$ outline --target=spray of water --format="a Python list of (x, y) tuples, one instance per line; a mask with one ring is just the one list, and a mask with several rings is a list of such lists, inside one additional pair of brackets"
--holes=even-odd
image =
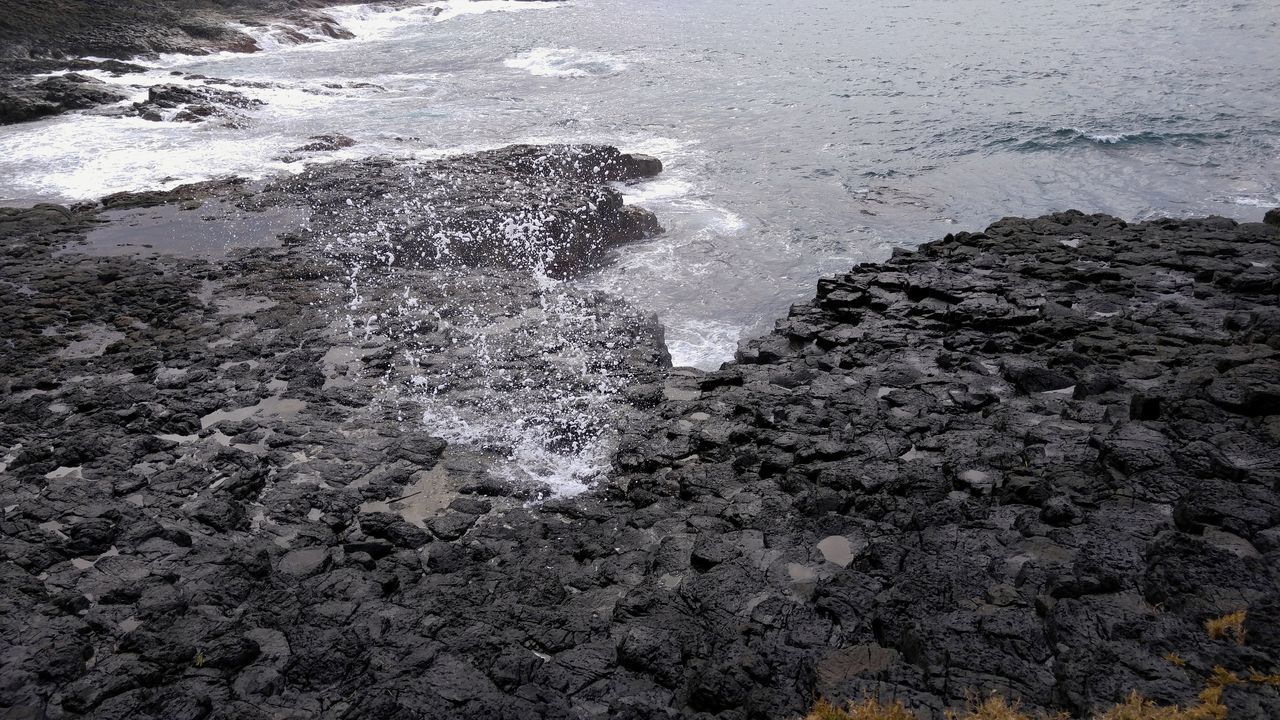
[(586, 290), (563, 276), (562, 268), (579, 260), (567, 255), (582, 252), (582, 237), (566, 238), (564, 214), (594, 210), (594, 206), (565, 207), (565, 197), (549, 191), (535, 203), (519, 202), (503, 207), (502, 193), (488, 185), (478, 195), (471, 178), (437, 172), (412, 175), (374, 200), (353, 198), (328, 211), (335, 222), (321, 222), (324, 254), (341, 270), (341, 327), (351, 345), (364, 348), (377, 360), (365, 366), (382, 382), (385, 400), (411, 410), (404, 415), (452, 444), (466, 446), (490, 459), (489, 473), (499, 480), (541, 497), (567, 497), (583, 492), (608, 469), (616, 444), (614, 428), (623, 390), (632, 379), (635, 367), (627, 358), (643, 319), (602, 292)]

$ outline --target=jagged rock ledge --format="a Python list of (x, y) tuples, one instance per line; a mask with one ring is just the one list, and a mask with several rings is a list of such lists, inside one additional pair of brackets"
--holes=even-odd
[[(678, 707), (728, 717), (786, 717), (815, 697), (899, 699), (928, 718), (963, 704), (968, 693), (1012, 695), (1028, 710), (1062, 710), (1080, 718), (1122, 700), (1133, 689), (1162, 703), (1192, 704), (1215, 667), (1276, 673), (1280, 657), (1280, 209), (1258, 224), (1215, 218), (1127, 224), (1113, 217), (1068, 212), (1035, 219), (1006, 218), (981, 233), (963, 233), (820, 282), (815, 300), (795, 306), (773, 334), (742, 344), (736, 362), (714, 373), (687, 373), (621, 447), (614, 497), (632, 502), (631, 523), (659, 530), (645, 579), (626, 589), (612, 614), (620, 664), (672, 690)], [(1231, 718), (1280, 718), (1280, 694), (1274, 686), (1246, 682), (1224, 689)], [(1206, 620), (1247, 609), (1244, 644), (1205, 635)]]
[[(370, 622), (400, 602), (396, 591), (455, 561), (472, 526), (521, 521), (525, 503), (545, 490), (490, 471), (510, 432), (479, 451), (446, 445), (422, 419), (421, 395), (474, 414), (499, 414), (506, 392), (558, 391), (546, 413), (549, 452), (577, 450), (610, 420), (619, 388), (658, 383), (669, 361), (656, 320), (609, 296), (547, 281), (604, 262), (611, 247), (659, 231), (652, 214), (625, 204), (610, 183), (655, 175), (662, 163), (605, 147), (516, 147), (419, 164), (374, 159), (312, 168), (299, 176), (258, 183), (231, 178), (156, 192), (119, 193), (83, 206), (0, 209), (0, 367), (0, 677), (0, 707), (6, 717), (233, 717), (316, 716), (354, 707), (326, 689), (367, 664), (359, 650), (333, 648), (333, 642), (363, 644), (329, 608), (316, 616), (328, 629), (310, 625), (312, 599), (288, 600), (297, 593), (344, 604)], [(248, 622), (270, 605), (298, 618)], [(403, 646), (431, 653), (420, 633)], [(484, 328), (484, 358), (479, 357), (475, 327)]]
[[(637, 226), (607, 199), (597, 167), (653, 168), (648, 160), (577, 164), (573, 150), (520, 148), (456, 160), (457, 184), (376, 160), (256, 189), (239, 182), (109, 198), (110, 212), (232, 203), (269, 213), (302, 205), (318, 229), (286, 236), (284, 246), (241, 250), (224, 259), (90, 257), (75, 252), (97, 208), (12, 210), (1, 216), (0, 319), (6, 327), (0, 496), (0, 707), (18, 717), (662, 718), (791, 718), (817, 698), (877, 694), (938, 715), (973, 691), (1000, 690), (1029, 706), (1081, 713), (1138, 690), (1163, 702), (1188, 701), (1214, 666), (1275, 672), (1280, 653), (1280, 368), (1280, 227), (1214, 218), (1131, 224), (1070, 212), (1033, 220), (1009, 219), (821, 282), (816, 300), (797, 306), (774, 334), (743, 344), (739, 362), (712, 373), (666, 369), (659, 339), (645, 318), (607, 298), (585, 299), (601, 318), (595, 342), (615, 348), (627, 410), (615, 473), (592, 494), (534, 505), (418, 426), (379, 394), (402, 379), (391, 345), (354, 341), (325, 311), (346, 299), (344, 271), (382, 256), (380, 238), (505, 237), (476, 230), (535, 213), (568, 257), (586, 247), (597, 263), (615, 237), (633, 237)], [(495, 265), (468, 266), (488, 253), (410, 253), (376, 266), (389, 279), (366, 290), (372, 306), (406, 286), (467, 294), (517, 322), (539, 293), (499, 251)], [(420, 336), (440, 353), (439, 381), (461, 370), (460, 399), (473, 390), (469, 356), (444, 326), (385, 331), (403, 341)], [(1224, 689), (1233, 718), (1275, 717), (1280, 709), (1275, 688), (1244, 682)], [(1245, 607), (1246, 644), (1208, 639), (1202, 621)], [(331, 240), (358, 236), (343, 205), (383, 224), (368, 241), (322, 251)], [(414, 182), (438, 206), (458, 201), (449, 213), (428, 216), (412, 202)]]

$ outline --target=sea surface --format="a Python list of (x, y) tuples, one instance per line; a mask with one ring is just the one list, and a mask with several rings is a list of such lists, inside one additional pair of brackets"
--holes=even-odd
[(572, 0), (556, 3), (455, 0), (418, 7), (346, 6), (330, 13), (358, 38), (289, 47), (270, 29), (256, 29), (265, 53), (161, 58), (147, 77), (102, 78), (125, 85), (173, 81), (172, 70), (278, 84), (245, 92), (267, 102), (242, 129), (80, 114), (0, 129), (0, 203), (74, 200), (228, 174), (258, 175), (299, 169), (279, 159), (310, 135), (337, 132), (356, 138), (358, 145), (317, 159), (379, 154), (429, 157), (520, 142), (603, 142), (658, 155), (669, 168), (660, 180), (626, 189), (631, 201), (656, 211), (669, 232), (658, 240), (628, 248), (613, 267), (584, 281), (617, 292), (662, 316), (675, 362), (712, 368), (731, 357), (737, 338), (765, 330), (791, 303), (809, 296), (817, 277), (959, 229), (977, 229), (1002, 216), (1075, 208), (1133, 219), (1214, 213), (1252, 221), (1280, 200), (1280, 5), (1272, 1), (1158, 0), (1089, 2), (974, 0), (684, 0)]

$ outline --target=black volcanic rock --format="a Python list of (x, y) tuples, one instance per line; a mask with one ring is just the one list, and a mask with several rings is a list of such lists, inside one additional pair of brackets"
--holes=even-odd
[(279, 2), (272, 0), (178, 0), (161, 4), (139, 0), (114, 0), (110, 3), (88, 0), (26, 0), (8, 5), (0, 25), (0, 47), (5, 58), (87, 56), (122, 59), (157, 53), (206, 53), (212, 51), (252, 51), (257, 49), (252, 38), (228, 25), (228, 20), (277, 17), (298, 8), (320, 7), (330, 3), (311, 0)]
[(357, 142), (351, 138), (344, 135), (336, 134), (329, 135), (319, 135), (308, 138), (311, 142), (293, 149), (291, 152), (321, 152), (332, 151), (348, 147), (354, 146)]
[[(817, 293), (717, 372), (671, 369), (653, 320), (607, 296), (562, 284), (592, 329), (576, 341), (617, 385), (615, 414), (589, 414), (601, 401), (555, 331), (532, 321), (554, 310), (518, 252), (552, 252), (563, 275), (606, 261), (609, 248), (631, 236), (614, 182), (654, 170), (649, 162), (590, 146), (508, 149), (414, 165), (378, 160), (333, 164), (267, 183), (223, 182), (108, 198), (100, 207), (0, 209), (0, 364), (0, 677), (0, 708), (17, 717), (267, 717), (280, 712), (361, 718), (623, 717), (780, 718), (800, 716), (818, 698), (891, 697), (939, 719), (973, 692), (1013, 695), (1028, 709), (1084, 715), (1137, 690), (1163, 703), (1190, 702), (1214, 667), (1280, 672), (1274, 628), (1280, 577), (1280, 410), (1272, 400), (1280, 339), (1276, 300), (1280, 227), (1209, 219), (1134, 223), (1073, 212), (1003, 221), (819, 281)], [(540, 489), (501, 473), (508, 452), (446, 445), (410, 388), (426, 387), (457, 410), (500, 382), (505, 391), (559, 385), (576, 405), (554, 406), (548, 452), (572, 453), (602, 423), (620, 428), (613, 472), (585, 495), (536, 502)], [(91, 256), (80, 242), (106, 211), (180, 207), (196, 201), (254, 212), (306, 208), (310, 221), (272, 247), (239, 250), (219, 259)], [(1280, 715), (1276, 689), (1246, 680), (1223, 691), (1235, 719)], [(1244, 645), (1206, 635), (1204, 621), (1244, 608)], [(473, 238), (469, 251), (441, 258), (441, 232)], [(488, 328), (483, 364), (465, 322)], [(537, 228), (509, 247), (501, 228)]]
[[(734, 526), (699, 525), (690, 558), (696, 571), (725, 575), (713, 606), (758, 628), (751, 661), (813, 669), (808, 692), (830, 698), (889, 695), (928, 715), (963, 702), (965, 692), (1013, 694), (1026, 706), (1083, 714), (1137, 691), (1165, 702), (1190, 702), (1212, 666), (1244, 667), (1232, 643), (1209, 643), (1203, 620), (1243, 608), (1269, 618), (1279, 580), (1275, 538), (1280, 519), (1280, 434), (1276, 434), (1279, 336), (1272, 329), (1280, 230), (1214, 219), (1129, 225), (1113, 218), (1069, 212), (1031, 220), (1008, 218), (977, 234), (963, 233), (820, 282), (816, 301), (795, 306), (772, 335), (742, 343), (738, 363), (703, 377), (696, 400), (664, 400), (619, 448), (618, 495), (662, 518), (679, 512), (735, 518)], [(700, 708), (781, 717), (806, 705), (775, 681), (738, 679), (739, 666), (712, 665), (679, 681)], [(727, 628), (694, 630), (678, 611), (644, 600), (639, 615), (668, 632), (696, 633), (708, 663), (738, 651), (741, 636)], [(786, 564), (752, 581), (732, 575), (724, 542), (747, 530), (761, 533)], [(1280, 711), (1275, 691), (1249, 685), (1230, 705), (1242, 717), (1268, 717)], [(623, 657), (666, 687), (672, 682), (643, 659), (653, 652), (631, 640)], [(793, 623), (760, 611), (770, 595), (789, 598)], [(1279, 661), (1262, 630), (1250, 656), (1273, 670)], [(736, 429), (709, 442), (703, 429), (719, 422)], [(1202, 272), (1202, 257), (1228, 258), (1213, 273)], [(1186, 672), (1162, 658), (1170, 652), (1188, 660)], [(769, 639), (779, 623), (792, 637)]]
[(36, 81), (0, 75), (0, 124), (11, 124), (33, 120), (71, 110), (90, 108), (122, 101), (126, 97), (110, 89), (106, 83), (77, 73), (68, 73)]
[(167, 119), (179, 122), (199, 122), (209, 119), (222, 119), (234, 124), (243, 122), (245, 116), (235, 111), (255, 108), (264, 105), (262, 101), (248, 97), (241, 92), (213, 87), (175, 84), (162, 84), (149, 87), (147, 100), (133, 104), (129, 114), (153, 121), (159, 121)]
[[(601, 265), (616, 246), (654, 236), (663, 230), (654, 215), (643, 208), (625, 205), (620, 193), (606, 182), (644, 179), (659, 171), (661, 165), (607, 146), (585, 145), (530, 146), (516, 145), (466, 156), (411, 165), (384, 159), (318, 165), (269, 185), (265, 197), (278, 193), (309, 203), (319, 226), (330, 236), (357, 235), (371, 222), (381, 222), (382, 243), (396, 249), (396, 264), (413, 267), (477, 266), (508, 269), (540, 268), (553, 276), (570, 276)], [(537, 245), (526, 244), (524, 229), (532, 229), (541, 239)]]

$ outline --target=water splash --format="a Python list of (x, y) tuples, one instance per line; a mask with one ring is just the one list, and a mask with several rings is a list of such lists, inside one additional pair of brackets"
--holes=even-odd
[[(376, 361), (367, 366), (381, 383), (385, 401), (399, 404), (411, 422), (420, 421), (427, 431), (488, 457), (490, 477), (540, 497), (569, 497), (585, 491), (609, 469), (617, 441), (615, 429), (624, 390), (633, 379), (627, 355), (645, 336), (637, 330), (646, 320), (615, 299), (556, 275), (578, 247), (560, 235), (566, 199), (549, 192), (542, 202), (495, 210), (499, 197), (476, 198), (464, 179), (429, 172), (373, 203), (349, 201), (336, 209), (342, 222), (316, 225), (347, 230), (326, 230), (322, 252), (341, 270), (340, 325), (350, 345), (367, 348)], [(480, 217), (459, 222), (458, 215)], [(487, 185), (484, 192), (502, 193)]]

